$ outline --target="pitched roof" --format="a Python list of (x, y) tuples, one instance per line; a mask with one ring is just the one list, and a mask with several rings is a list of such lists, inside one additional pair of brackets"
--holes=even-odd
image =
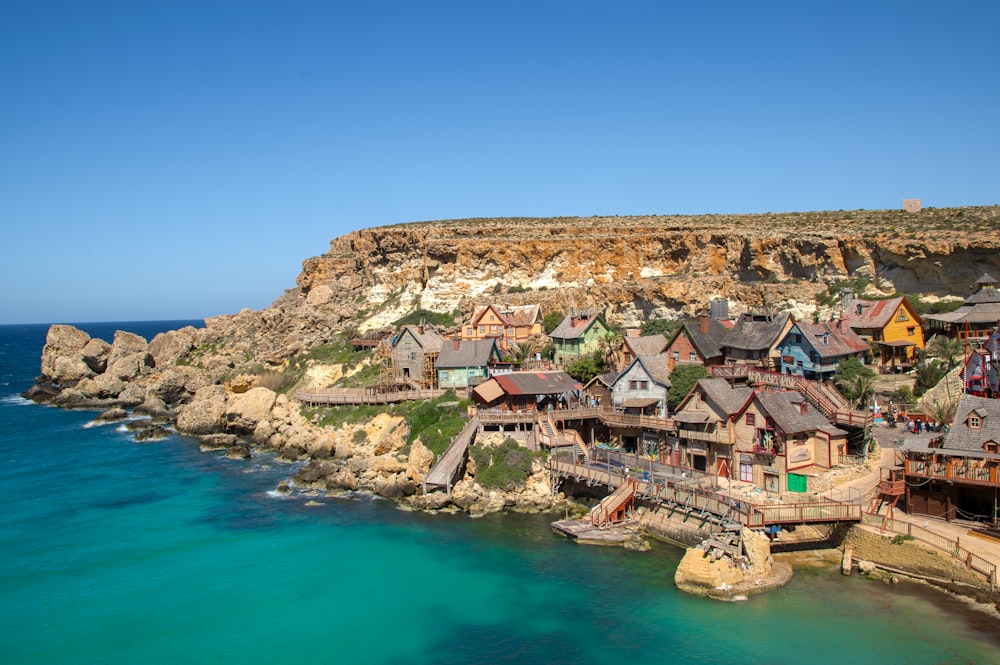
[(619, 374), (618, 370), (612, 370), (595, 376), (584, 385), (585, 389), (589, 389), (596, 384), (601, 384), (608, 388), (612, 386)]
[[(810, 324), (800, 322), (795, 325), (800, 331), (803, 337), (821, 358), (830, 358), (864, 352), (869, 349), (868, 344), (857, 335), (847, 324), (841, 325), (837, 322)], [(825, 336), (826, 344), (822, 343)]]
[(659, 354), (667, 347), (667, 341), (665, 336), (661, 334), (655, 334), (646, 336), (634, 337), (624, 337), (624, 343), (632, 352), (635, 356), (646, 355), (654, 355)]
[[(407, 332), (412, 336), (426, 353), (433, 353), (441, 351), (444, 341), (443, 337), (431, 326), (409, 325), (404, 326), (404, 333)], [(396, 341), (403, 337), (402, 332)]]
[[(806, 402), (805, 398), (797, 392), (787, 391), (780, 392), (762, 391), (756, 393), (756, 397), (767, 414), (785, 434), (793, 434), (813, 431), (830, 427), (829, 421), (817, 410)], [(802, 405), (805, 405), (806, 412), (802, 413)]]
[(548, 335), (554, 339), (577, 339), (583, 336), (586, 331), (599, 319), (603, 320), (599, 315), (586, 310), (573, 314), (566, 316), (560, 324)]
[[(641, 364), (652, 380), (668, 387), (671, 385), (669, 378), (671, 372), (667, 357), (660, 355), (651, 355), (647, 356), (637, 356), (633, 364), (637, 363)], [(619, 376), (625, 375), (623, 371)]]
[(533, 325), (540, 320), (540, 304), (517, 306), (492, 303), (477, 309), (472, 318), (472, 323), (477, 324), (485, 313), (492, 308), (499, 318), (499, 322), (506, 326), (520, 327)]
[(488, 364), (496, 344), (496, 339), (484, 339), (482, 340), (459, 340), (457, 346), (454, 342), (444, 344), (441, 350), (436, 364), (436, 368), (449, 368), (482, 367)]
[(776, 313), (746, 313), (739, 318), (733, 328), (726, 335), (720, 343), (720, 347), (746, 350), (762, 350), (769, 349), (774, 346), (790, 317), (789, 312), (778, 312)]
[(753, 394), (752, 388), (746, 385), (732, 386), (726, 379), (713, 377), (699, 379), (695, 387), (700, 390), (706, 399), (714, 404), (728, 416), (736, 415), (747, 403)]
[[(880, 329), (891, 323), (896, 312), (903, 303), (905, 296), (883, 300), (868, 300), (854, 299), (850, 311), (845, 312), (845, 319), (850, 327), (857, 329)], [(911, 306), (907, 307), (917, 323), (923, 323), (922, 319)]]
[(583, 387), (574, 378), (562, 371), (555, 371), (551, 372), (516, 372), (504, 375), (499, 375), (494, 378), (507, 395), (541, 395), (558, 394)]
[(993, 285), (997, 284), (997, 280), (988, 273), (985, 273), (974, 283), (982, 285)]
[(716, 319), (709, 319), (707, 323), (707, 333), (701, 331), (701, 323), (697, 320), (684, 322), (682, 328), (687, 337), (700, 356), (706, 360), (723, 355), (721, 348), (722, 342), (726, 337), (733, 325), (730, 321), (720, 321)]
[(989, 303), (1000, 303), (1000, 291), (992, 286), (984, 286), (966, 298), (964, 302), (968, 305), (984, 304)]
[[(1000, 399), (978, 397), (968, 394), (964, 394), (957, 408), (954, 420), (948, 433), (944, 438), (942, 448), (984, 453), (983, 444), (989, 441), (1000, 443)], [(968, 426), (969, 415), (975, 412), (980, 416), (980, 429), (974, 429)]]

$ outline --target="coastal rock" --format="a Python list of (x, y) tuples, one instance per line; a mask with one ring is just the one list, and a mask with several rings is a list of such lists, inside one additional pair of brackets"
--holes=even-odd
[(269, 420), (262, 420), (257, 423), (251, 438), (253, 442), (259, 445), (266, 445), (276, 432), (272, 424)]
[(81, 351), (81, 356), (86, 365), (96, 374), (101, 374), (106, 370), (108, 357), (112, 346), (102, 339), (92, 338), (87, 343)]
[(196, 368), (181, 366), (170, 366), (163, 369), (151, 377), (147, 385), (147, 393), (161, 399), (167, 404), (176, 405), (189, 400), (199, 388), (210, 384), (204, 372)]
[(175, 364), (179, 360), (187, 355), (194, 349), (198, 335), (198, 330), (190, 325), (180, 329), (157, 334), (149, 343), (148, 350), (152, 356), (156, 367), (164, 367)]
[(274, 391), (263, 387), (255, 387), (246, 392), (229, 396), (226, 405), (226, 420), (231, 430), (249, 435), (254, 433), (259, 422), (264, 421), (268, 418), (277, 396)]
[(251, 448), (245, 443), (238, 443), (228, 448), (226, 452), (226, 456), (228, 459), (243, 460), (251, 459)]
[(407, 465), (390, 455), (382, 455), (373, 459), (370, 466), (371, 470), (378, 474), (385, 475), (392, 475), (407, 471)]
[(341, 490), (356, 491), (359, 487), (359, 482), (357, 476), (349, 469), (345, 468), (341, 468), (326, 478), (326, 487), (328, 491), (333, 490)]
[(427, 511), (440, 510), (452, 505), (451, 497), (447, 493), (440, 491), (435, 491), (427, 494), (414, 496), (411, 501), (411, 506), (418, 510), (423, 510)]
[(743, 545), (743, 557), (740, 562), (726, 556), (713, 561), (708, 552), (699, 547), (688, 548), (675, 573), (674, 583), (680, 590), (697, 595), (717, 595), (738, 588), (742, 594), (758, 586), (763, 586), (772, 573), (773, 563), (770, 552), (770, 543), (765, 535), (743, 528), (741, 534)]
[(198, 435), (218, 433), (224, 431), (226, 415), (226, 392), (223, 386), (213, 385), (199, 389), (195, 394), (193, 401), (180, 409), (177, 418), (177, 428), (184, 433)]
[[(122, 393), (126, 387), (125, 382), (112, 374), (105, 373), (97, 376), (87, 383), (92, 384), (92, 388), (95, 396), (103, 398), (111, 398), (116, 397)], [(79, 383), (78, 388), (83, 389)]]
[(451, 496), (453, 504), (464, 510), (468, 510), (471, 506), (479, 501), (482, 497), (481, 489), (474, 481), (467, 479), (463, 479), (454, 485)]
[(412, 443), (409, 455), (407, 459), (409, 469), (412, 473), (416, 473), (422, 476), (429, 472), (435, 461), (435, 455), (418, 439)]
[(128, 415), (127, 411), (119, 407), (115, 407), (107, 410), (98, 415), (94, 420), (98, 422), (114, 422), (124, 420)]
[(137, 443), (143, 443), (157, 441), (164, 439), (172, 435), (172, 432), (166, 427), (162, 425), (155, 425), (147, 423), (135, 433), (133, 439)]
[(46, 342), (42, 349), (41, 366), (41, 377), (43, 381), (53, 382), (60, 385), (72, 385), (83, 378), (94, 375), (94, 372), (83, 359), (83, 350), (91, 339), (87, 333), (72, 326), (56, 324), (51, 326), (47, 333)]
[(118, 404), (126, 408), (134, 408), (144, 403), (146, 399), (146, 395), (144, 386), (138, 383), (126, 383), (125, 386), (117, 396), (116, 400)]
[(107, 367), (105, 373), (123, 380), (130, 380), (155, 365), (153, 359), (148, 350), (148, 345), (145, 339), (138, 335), (124, 331), (116, 331), (107, 358)]

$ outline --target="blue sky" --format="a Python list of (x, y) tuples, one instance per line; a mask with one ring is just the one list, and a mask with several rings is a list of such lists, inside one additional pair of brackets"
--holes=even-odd
[(0, 323), (196, 318), (266, 306), (294, 283), (303, 259), (326, 252), (329, 240), (352, 230), (401, 222), (464, 217), (766, 212), (899, 207), (903, 198), (918, 197), (929, 207), (1000, 204), (1000, 57), (995, 46), (1000, 3), (984, 2), (340, 2), (0, 0), (0, 279)]

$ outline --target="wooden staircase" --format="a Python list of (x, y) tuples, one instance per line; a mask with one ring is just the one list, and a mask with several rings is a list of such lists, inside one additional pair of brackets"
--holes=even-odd
[(884, 530), (888, 522), (893, 516), (893, 510), (905, 492), (905, 482), (902, 469), (881, 469), (879, 485), (868, 511), (872, 514), (879, 514), (883, 506), (888, 506), (883, 518), (882, 529)]
[(627, 477), (624, 483), (591, 510), (591, 522), (594, 527), (604, 527), (625, 522), (634, 511), (634, 499), (638, 481)]

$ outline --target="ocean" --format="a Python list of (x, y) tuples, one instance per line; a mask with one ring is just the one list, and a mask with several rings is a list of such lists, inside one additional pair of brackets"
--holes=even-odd
[[(95, 413), (39, 406), (18, 397), (36, 377), (47, 325), (0, 326), (0, 635), (0, 663), (265, 663), (278, 662), (404, 664), (444, 663), (601, 664), (628, 662), (715, 663), (1000, 663), (1000, 622), (938, 592), (910, 583), (892, 587), (828, 569), (797, 571), (788, 587), (738, 603), (721, 603), (680, 594), (671, 581), (682, 551), (662, 543), (645, 553), (578, 546), (551, 533), (549, 515), (430, 515), (402, 511), (389, 502), (365, 496), (342, 498), (277, 495), (273, 489), (296, 469), (261, 453), (243, 462), (200, 451), (196, 441), (178, 435), (156, 443), (135, 444), (118, 424), (92, 425)], [(116, 328), (151, 338), (157, 332), (193, 322), (79, 324), (91, 334), (110, 341)]]

